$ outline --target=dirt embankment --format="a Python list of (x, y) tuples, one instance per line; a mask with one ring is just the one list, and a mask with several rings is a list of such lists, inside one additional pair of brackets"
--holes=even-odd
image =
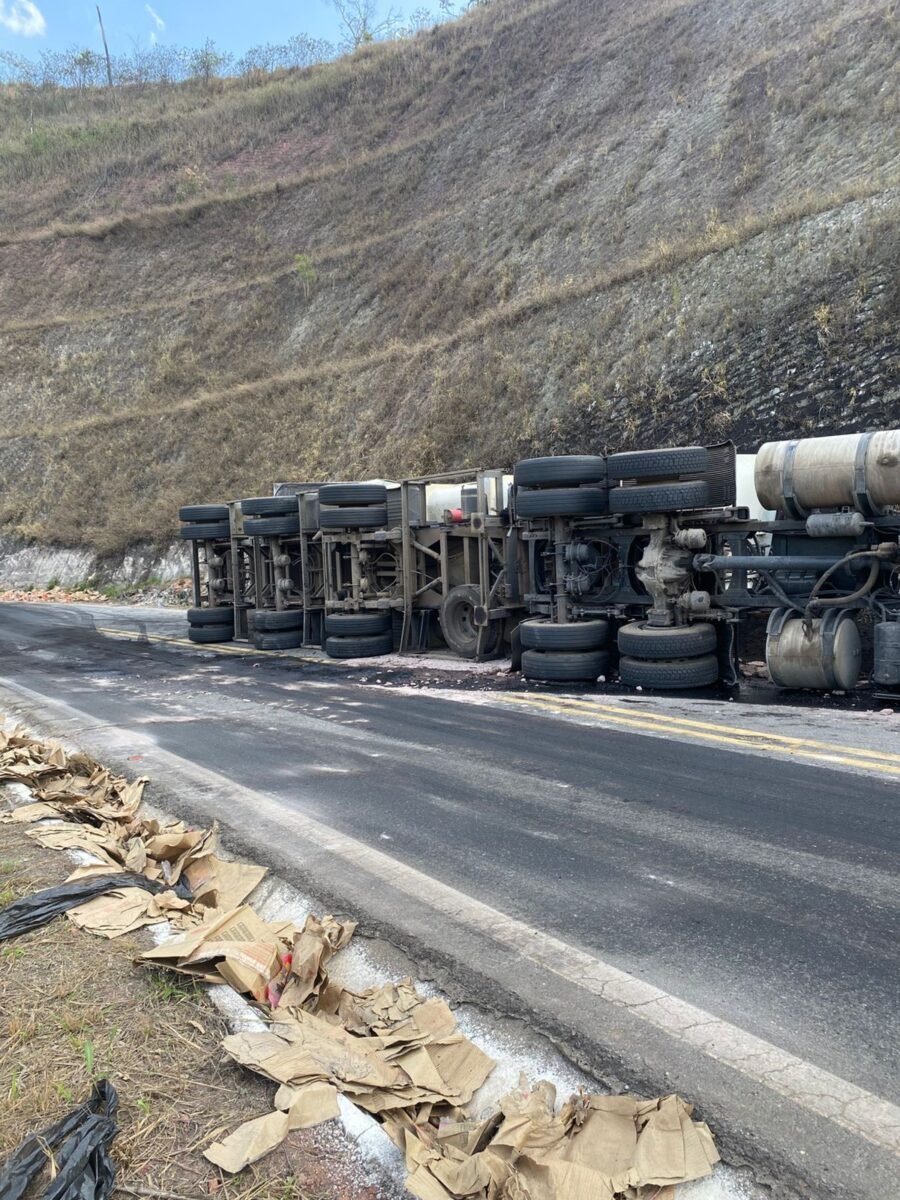
[(309, 71), (217, 86), (135, 91), (113, 109), (105, 95), (39, 95), (33, 135), (22, 97), (0, 96), (0, 468), (5, 478), (0, 527), (14, 536), (111, 551), (172, 536), (179, 503), (259, 494), (274, 479), (408, 474), (457, 466), (508, 464), (518, 455), (734, 436), (745, 450), (770, 437), (851, 430), (895, 422), (900, 392), (900, 284), (897, 14), (889, 0), (659, 0), (640, 6), (615, 0), (496, 0), (461, 21)]

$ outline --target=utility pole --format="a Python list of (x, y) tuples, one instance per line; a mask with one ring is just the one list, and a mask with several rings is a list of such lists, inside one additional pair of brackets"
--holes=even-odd
[(106, 37), (100, 8), (98, 4), (96, 8), (105, 54), (108, 85), (112, 94), (114, 87), (110, 56)]

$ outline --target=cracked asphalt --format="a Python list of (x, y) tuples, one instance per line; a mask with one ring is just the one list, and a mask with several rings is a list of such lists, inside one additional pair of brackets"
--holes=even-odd
[[(785, 1195), (879, 1198), (900, 1193), (900, 801), (891, 751), (864, 751), (883, 774), (784, 755), (777, 739), (805, 724), (796, 710), (755, 711), (753, 744), (743, 744), (712, 704), (705, 724), (723, 735), (671, 724), (545, 700), (516, 707), (499, 692), (414, 688), (393, 673), (200, 654), (111, 638), (94, 630), (94, 612), (73, 606), (0, 606), (0, 642), (8, 708), (46, 720), (55, 731), (149, 775), (169, 806), (187, 816), (219, 817), (235, 843), (396, 943), (453, 995), (526, 1018), (550, 1035), (581, 1065), (612, 1085), (679, 1091), (697, 1101), (716, 1129), (727, 1157)], [(894, 744), (837, 715), (829, 728), (817, 719), (816, 735), (874, 747)], [(178, 632), (178, 616), (106, 609), (103, 622)]]

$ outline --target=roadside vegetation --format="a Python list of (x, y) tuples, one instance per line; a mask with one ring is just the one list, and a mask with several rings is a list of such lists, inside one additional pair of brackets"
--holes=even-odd
[[(274, 1086), (226, 1061), (219, 1044), (228, 1027), (202, 987), (172, 974), (138, 968), (132, 960), (152, 943), (146, 930), (112, 941), (95, 937), (62, 918), (0, 947), (0, 1162), (26, 1137), (62, 1116), (87, 1096), (96, 1079), (109, 1078), (119, 1093), (118, 1132), (112, 1148), (118, 1171), (116, 1193), (136, 1197), (223, 1195), (232, 1200), (312, 1200), (371, 1200), (378, 1189), (359, 1177), (350, 1146), (340, 1134), (324, 1127), (296, 1132), (276, 1153), (232, 1178), (207, 1162), (200, 1152), (211, 1140), (248, 1118), (271, 1112)], [(28, 843), (20, 826), (0, 825), (0, 908), (23, 895), (62, 882), (68, 868), (59, 856)]]

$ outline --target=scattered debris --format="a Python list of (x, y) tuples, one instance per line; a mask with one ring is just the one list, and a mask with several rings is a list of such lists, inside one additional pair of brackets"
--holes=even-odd
[[(167, 824), (141, 818), (139, 811), (146, 778), (129, 781), (114, 774), (85, 754), (67, 754), (59, 744), (38, 741), (16, 729), (10, 734), (0, 731), (0, 779), (27, 785), (35, 800), (1, 817), (5, 821), (32, 824), (25, 835), (43, 847), (82, 851), (98, 864), (75, 871), (56, 900), (45, 894), (46, 903), (59, 905), (41, 920), (68, 909), (68, 918), (83, 928), (107, 937), (119, 937), (143, 926), (166, 920), (181, 930), (193, 927), (241, 904), (267, 873), (264, 867), (225, 861), (216, 854), (217, 829), (191, 830), (180, 821)], [(31, 897), (14, 906), (24, 917), (33, 903), (35, 918), (43, 911), (39, 898)], [(35, 925), (12, 926), (18, 933)], [(76, 897), (70, 905), (61, 902), (70, 895)]]
[(189, 577), (183, 577), (166, 583), (100, 584), (93, 580), (67, 587), (58, 584), (52, 587), (4, 588), (0, 584), (0, 603), (62, 603), (121, 604), (152, 607), (186, 607), (192, 603), (192, 585)]
[(106, 1079), (95, 1083), (90, 1099), (40, 1133), (32, 1134), (23, 1141), (0, 1170), (0, 1196), (5, 1200), (20, 1200), (44, 1170), (48, 1168), (50, 1181), (43, 1193), (44, 1200), (107, 1200), (115, 1185), (115, 1169), (109, 1154), (109, 1146), (117, 1131), (116, 1120), (118, 1101), (116, 1091)]
[[(309, 1127), (339, 1116), (336, 1087), (323, 1082), (316, 1082), (299, 1089), (281, 1089), (276, 1097), (276, 1111), (246, 1122), (221, 1141), (214, 1142), (202, 1153), (209, 1161), (232, 1174), (240, 1171), (280, 1145), (290, 1131)], [(279, 1106), (279, 1096), (283, 1091), (282, 1102)]]
[(17, 588), (0, 590), (0, 603), (90, 603), (99, 604), (109, 602), (109, 597), (94, 588), (80, 587), (70, 589), (56, 587), (48, 589), (30, 588)]
[[(69, 913), (82, 926), (111, 938), (154, 920), (168, 919), (182, 935), (143, 952), (140, 961), (212, 983), (223, 983), (252, 998), (270, 1028), (225, 1036), (222, 1046), (234, 1061), (279, 1085), (273, 1112), (244, 1123), (203, 1151), (208, 1160), (228, 1172), (238, 1172), (280, 1145), (289, 1132), (334, 1118), (339, 1092), (377, 1118), (406, 1157), (408, 1190), (422, 1200), (556, 1200), (576, 1196), (589, 1200), (660, 1197), (660, 1189), (710, 1175), (718, 1157), (708, 1126), (692, 1119), (692, 1108), (675, 1095), (647, 1101), (631, 1096), (574, 1095), (557, 1112), (555, 1090), (547, 1082), (530, 1087), (525, 1079), (490, 1112), (475, 1114), (468, 1107), (496, 1063), (459, 1031), (454, 1014), (442, 999), (421, 997), (409, 978), (356, 993), (328, 980), (327, 962), (350, 941), (356, 925), (309, 915), (301, 929), (289, 921), (265, 922), (244, 902), (264, 874), (264, 868), (224, 862), (215, 854), (216, 832), (140, 818), (138, 809), (146, 779), (128, 783), (83, 754), (69, 755), (58, 745), (38, 741), (17, 730), (0, 740), (0, 778), (26, 783), (35, 800), (4, 819), (39, 822), (27, 834), (44, 846), (85, 849), (100, 863), (79, 869), (77, 883), (112, 876), (117, 886)], [(164, 889), (156, 894), (130, 886), (132, 872)], [(50, 813), (64, 824), (44, 824)]]
[[(275, 1088), (265, 1077), (249, 1074), (221, 1051), (220, 1041), (247, 1010), (235, 995), (229, 1007), (224, 988), (215, 993), (180, 976), (133, 966), (136, 955), (164, 933), (164, 925), (114, 939), (88, 936), (69, 920), (61, 919), (0, 947), (0, 1168), (24, 1137), (53, 1123), (90, 1094), (95, 1079), (110, 1078), (119, 1093), (118, 1133), (110, 1151), (117, 1170), (114, 1198), (132, 1195), (157, 1200), (166, 1195), (193, 1199), (216, 1194), (222, 1200), (301, 1200), (400, 1200), (404, 1190), (396, 1183), (396, 1160), (370, 1154), (372, 1138), (357, 1146), (358, 1128), (345, 1126), (347, 1106), (342, 1103), (341, 1119), (291, 1132), (280, 1148), (232, 1177), (203, 1157), (201, 1149), (226, 1136), (237, 1124), (272, 1111)], [(55, 854), (23, 836), (23, 825), (0, 824), (0, 908), (4, 891), (14, 897), (60, 884), (71, 871), (67, 854)], [(43, 1180), (38, 1180), (26, 1197), (41, 1197)], [(7, 798), (0, 788), (0, 811)]]
[[(122, 910), (122, 898), (126, 892), (133, 894), (130, 898), (131, 906), (145, 912), (157, 901), (146, 893), (164, 890), (159, 884), (142, 876), (117, 872), (112, 874), (83, 876), (23, 898), (8, 905), (0, 912), (0, 941), (14, 938), (39, 927), (66, 911), (82, 927), (98, 932), (94, 906), (99, 904), (111, 909), (113, 920)], [(140, 926), (132, 920), (125, 932)], [(101, 895), (112, 892), (112, 897)], [(187, 901), (181, 900), (181, 904), (187, 906)]]
[(745, 678), (758, 679), (768, 681), (769, 677), (768, 669), (764, 661), (743, 661), (740, 666), (740, 672)]

